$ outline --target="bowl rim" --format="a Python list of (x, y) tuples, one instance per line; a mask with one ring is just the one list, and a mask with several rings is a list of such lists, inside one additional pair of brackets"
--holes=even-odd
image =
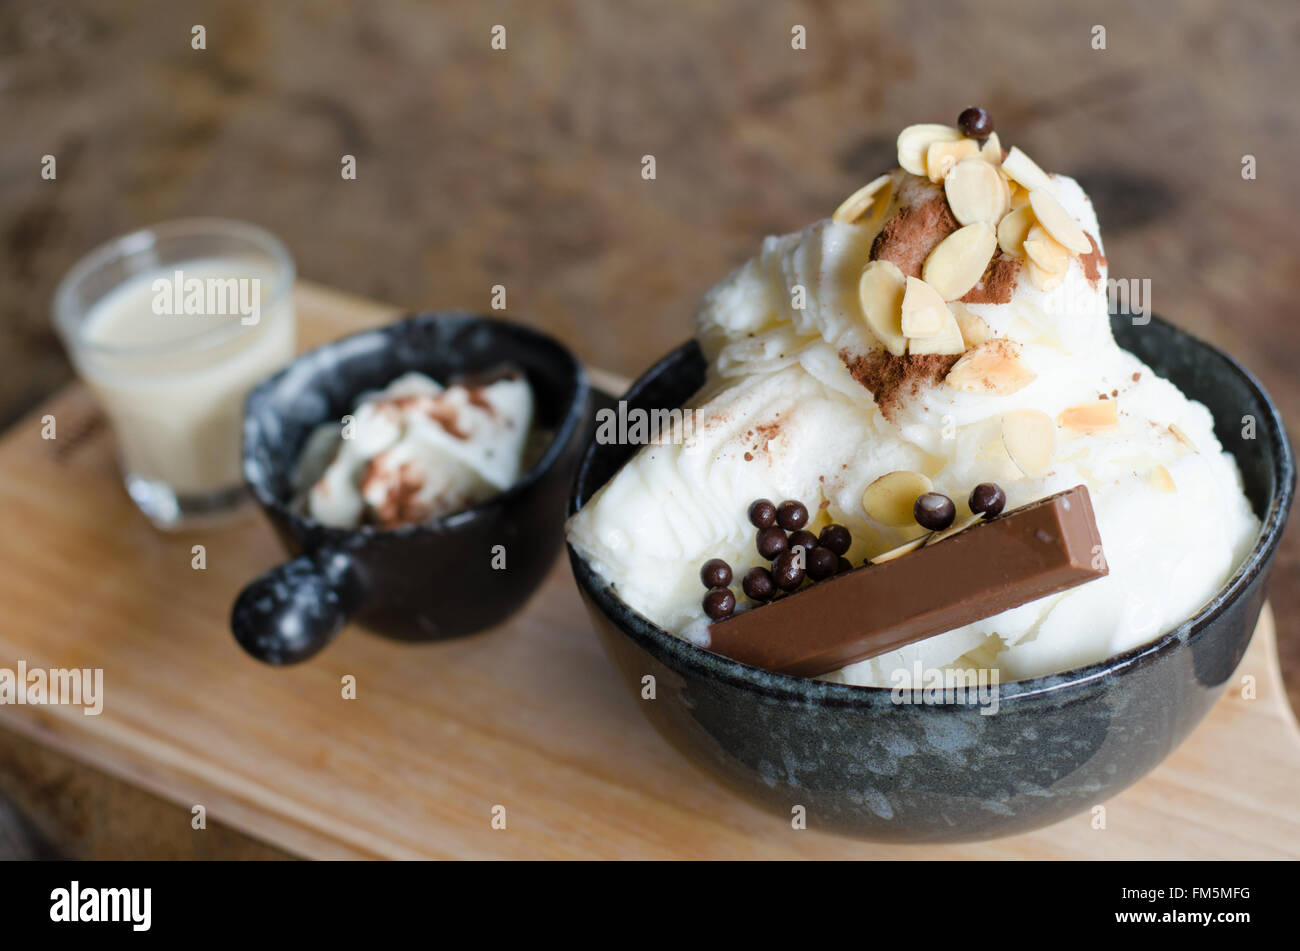
[[(320, 539), (314, 547), (343, 546), (350, 542), (397, 538), (428, 534), (443, 534), (466, 527), (519, 498), (557, 466), (578, 427), (585, 421), (590, 394), (590, 383), (584, 365), (568, 347), (550, 335), (515, 321), (464, 310), (423, 310), (407, 314), (389, 322), (348, 334), (296, 355), (293, 360), (252, 389), (244, 400), (241, 429), (241, 469), (244, 481), (260, 505), (288, 523), (296, 537)], [(548, 349), (562, 360), (562, 369), (572, 381), (573, 391), (568, 405), (545, 450), (538, 460), (506, 489), (474, 505), (440, 517), (384, 529), (367, 524), (352, 530), (327, 526), (306, 515), (298, 514), (261, 478), (250, 477), (251, 452), (250, 429), (261, 430), (254, 416), (290, 372), (307, 362), (319, 360), (326, 354), (365, 337), (388, 337), (409, 327), (441, 321), (486, 325), (495, 333), (523, 338), (525, 342)]]
[[(1279, 543), (1296, 488), (1295, 455), (1276, 404), (1256, 378), (1230, 355), (1153, 313), (1150, 320), (1218, 358), (1245, 383), (1267, 410), (1268, 421), (1277, 434), (1279, 447), (1272, 460), (1274, 488), (1254, 543), (1226, 582), (1194, 615), (1150, 641), (1090, 664), (1047, 675), (1003, 682), (998, 685), (998, 704), (1043, 698), (1154, 662), (1213, 623), (1246, 589), (1270, 561)], [(663, 629), (623, 602), (565, 539), (578, 589), (624, 634), (656, 654), (727, 684), (781, 700), (814, 701), (827, 706), (895, 706), (890, 698), (895, 687), (855, 685), (801, 678), (754, 667), (702, 648)], [(699, 345), (693, 337), (669, 352), (638, 377), (620, 399), (632, 401), (662, 370)], [(597, 444), (593, 437), (584, 450), (569, 493), (569, 516), (579, 511), (578, 490), (589, 467)]]

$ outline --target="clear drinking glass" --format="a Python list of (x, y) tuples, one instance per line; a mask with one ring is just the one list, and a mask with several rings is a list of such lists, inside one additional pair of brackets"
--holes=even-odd
[(92, 389), (113, 426), (127, 491), (140, 509), (160, 528), (171, 529), (231, 510), (245, 499), (240, 459), (243, 398), (255, 384), (291, 360), (296, 346), (292, 294), (295, 266), (284, 244), (262, 228), (236, 221), (202, 218), (167, 222), (124, 235), (94, 250), (75, 265), (59, 285), (54, 298), (53, 321), (81, 378)]

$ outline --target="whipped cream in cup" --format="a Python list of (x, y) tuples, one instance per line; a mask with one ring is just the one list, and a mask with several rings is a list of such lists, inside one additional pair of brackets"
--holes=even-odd
[(527, 451), (533, 415), (533, 394), (522, 373), (507, 371), (492, 379), (471, 380), (443, 386), (426, 375), (412, 372), (400, 376), (381, 391), (362, 395), (348, 420), (318, 426), (304, 447), (296, 479), (303, 509), (315, 520), (330, 527), (352, 529), (368, 523), (387, 529), (459, 511), (509, 488), (518, 478)]

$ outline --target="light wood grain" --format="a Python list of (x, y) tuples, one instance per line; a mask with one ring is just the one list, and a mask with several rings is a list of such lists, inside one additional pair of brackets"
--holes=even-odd
[[(98, 413), (84, 389), (73, 385), (0, 439), (0, 505), (8, 517), (0, 541), (0, 665), (104, 668), (105, 711), (92, 718), (71, 707), (0, 706), (3, 725), (184, 807), (201, 802), (212, 817), (291, 852), (308, 856), (642, 858), (1300, 857), (1300, 733), (1282, 694), (1271, 617), (1266, 613), (1240, 669), (1206, 722), (1155, 773), (1107, 804), (1107, 828), (1094, 831), (1086, 814), (1031, 835), (956, 847), (882, 846), (831, 837), (812, 828), (799, 832), (732, 797), (682, 759), (644, 722), (590, 633), (566, 565), (558, 561), (548, 583), (510, 624), (458, 643), (418, 646), (391, 643), (351, 627), (318, 659), (288, 670), (267, 668), (244, 656), (227, 631), (228, 607), (242, 584), (283, 557), (268, 527), (254, 510), (223, 527), (163, 536), (148, 526), (126, 499), (113, 466), (111, 441), (102, 427), (73, 439)], [(393, 318), (395, 310), (304, 283), (297, 293), (303, 347)], [(55, 414), (61, 439), (43, 442), (38, 418)], [(489, 812), (498, 803), (507, 808), (507, 830), (492, 831)], [(207, 569), (190, 569), (193, 544), (206, 545)], [(358, 699), (341, 699), (341, 678), (357, 677)], [(1239, 687), (1247, 674), (1257, 683), (1257, 699), (1243, 699)]]

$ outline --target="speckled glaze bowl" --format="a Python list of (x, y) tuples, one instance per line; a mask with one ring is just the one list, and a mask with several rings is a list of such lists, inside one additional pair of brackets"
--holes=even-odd
[[(894, 705), (890, 690), (816, 682), (762, 671), (708, 652), (669, 634), (630, 610), (570, 547), (574, 575), (598, 635), (630, 690), (639, 698), (646, 674), (657, 680), (657, 699), (637, 703), (653, 724), (682, 754), (732, 789), (789, 821), (794, 805), (806, 807), (808, 826), (873, 840), (920, 843), (983, 839), (1021, 833), (1047, 825), (1105, 801), (1149, 772), (1184, 739), (1210, 708), (1246, 650), (1264, 600), (1270, 564), (1296, 487), (1293, 455), (1277, 411), (1256, 381), (1231, 359), (1158, 318), (1136, 327), (1127, 316), (1111, 320), (1119, 343), (1211, 410), (1220, 442), (1237, 457), (1249, 499), (1263, 523), (1256, 544), (1225, 586), (1193, 618), (1149, 644), (1096, 664), (1052, 676), (1001, 684), (997, 714), (982, 716), (977, 705)], [(630, 406), (651, 409), (681, 406), (701, 385), (706, 364), (693, 341), (670, 353), (635, 383), (626, 398)], [(589, 444), (575, 479), (569, 510), (576, 511), (632, 455), (635, 446)], [(1241, 439), (1242, 416), (1256, 419), (1256, 439)]]
[[(295, 663), (317, 654), (351, 618), (388, 638), (426, 642), (469, 634), (497, 624), (519, 609), (546, 577), (563, 541), (564, 499), (590, 429), (590, 393), (584, 370), (572, 352), (550, 337), (514, 323), (465, 313), (423, 313), (386, 326), (349, 336), (303, 355), (251, 392), (245, 403), (243, 461), (246, 482), (293, 558), (252, 581), (235, 600), (230, 621), (235, 638), (252, 656), (271, 664)], [(305, 441), (316, 426), (351, 412), (360, 393), (382, 388), (404, 372), (422, 372), (440, 381), (508, 363), (523, 369), (534, 394), (534, 425), (554, 434), (540, 459), (507, 490), (467, 509), (430, 521), (384, 530), (369, 526), (350, 531), (324, 526), (291, 508), (292, 474)], [(493, 564), (493, 547), (505, 546), (505, 568)]]

